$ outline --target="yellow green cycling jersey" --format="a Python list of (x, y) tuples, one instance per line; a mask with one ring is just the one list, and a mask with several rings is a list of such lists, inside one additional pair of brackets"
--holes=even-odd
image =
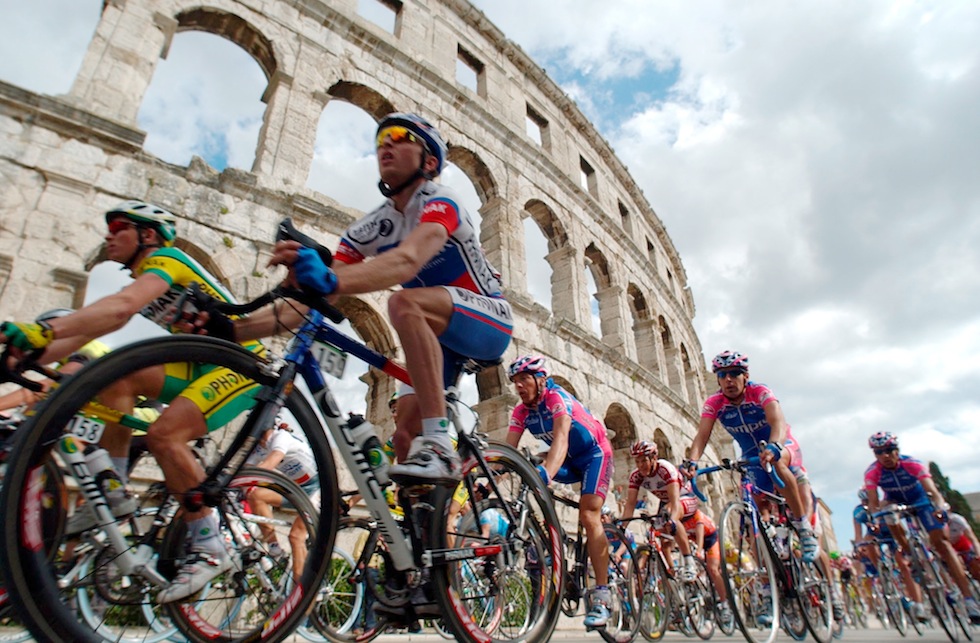
[[(160, 401), (168, 403), (178, 396), (187, 398), (199, 408), (206, 418), (209, 431), (219, 428), (244, 411), (252, 407), (258, 387), (254, 382), (227, 369), (204, 364), (172, 363), (165, 366), (166, 378)], [(227, 289), (195, 260), (177, 248), (159, 248), (143, 260), (134, 270), (134, 276), (153, 274), (167, 282), (170, 287), (166, 292), (141, 310), (140, 314), (170, 333), (180, 332), (171, 323), (175, 303), (192, 283), (197, 283), (202, 291), (219, 301), (235, 303), (235, 299)], [(258, 340), (242, 342), (243, 347), (261, 356), (265, 355), (265, 348)]]

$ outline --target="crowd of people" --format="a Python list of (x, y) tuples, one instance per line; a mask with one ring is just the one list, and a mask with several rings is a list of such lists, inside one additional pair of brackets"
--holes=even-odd
[[(390, 476), (397, 484), (459, 485), (461, 471), (445, 410), (444, 389), (456, 379), (457, 356), (496, 361), (508, 350), (513, 324), (511, 309), (503, 295), (500, 275), (486, 259), (470, 217), (452, 190), (434, 181), (446, 165), (447, 145), (433, 125), (415, 114), (394, 113), (379, 121), (375, 144), (384, 204), (347, 228), (329, 267), (315, 251), (294, 241), (278, 241), (269, 264), (288, 267), (285, 283), (330, 299), (397, 287), (387, 300), (390, 321), (399, 338), (413, 386), (401, 385), (391, 405), (396, 420)], [(587, 628), (603, 627), (609, 617), (608, 563), (623, 554), (609, 546), (603, 520), (631, 517), (650, 493), (680, 551), (679, 579), (689, 582), (695, 574), (694, 556), (703, 557), (724, 611), (728, 611), (717, 528), (692, 494), (689, 482), (717, 424), (738, 443), (742, 456), (759, 458), (749, 471), (754, 488), (775, 492), (770, 470), (786, 483), (782, 489), (805, 560), (830, 567), (830, 557), (819, 546), (819, 519), (800, 446), (772, 389), (750, 379), (748, 357), (726, 350), (710, 362), (719, 388), (705, 399), (697, 432), (681, 464), (661, 459), (656, 443), (640, 439), (629, 448), (635, 466), (614, 489), (613, 450), (602, 422), (579, 400), (552, 379), (544, 355), (525, 354), (510, 362), (506, 372), (520, 401), (512, 411), (506, 441), (516, 447), (526, 433), (550, 446), (537, 470), (543, 483), (580, 484), (579, 515), (595, 577), (584, 622)], [(119, 292), (62, 315), (0, 325), (0, 343), (49, 362), (62, 360), (141, 313), (168, 331), (209, 334), (234, 341), (260, 355), (267, 351), (260, 340), (300, 324), (305, 308), (276, 305), (241, 319), (205, 315), (175, 320), (170, 307), (193, 281), (213, 297), (232, 302), (230, 291), (175, 245), (177, 217), (158, 205), (129, 200), (105, 213), (107, 257), (128, 269), (136, 280)], [(904, 535), (895, 523), (873, 517), (890, 503), (930, 502), (917, 512), (935, 552), (941, 557), (966, 601), (970, 616), (980, 618), (964, 569), (977, 576), (977, 539), (957, 515), (947, 513), (924, 465), (900, 453), (893, 434), (877, 434), (870, 439), (876, 460), (868, 470), (855, 520), (855, 563), (869, 575), (875, 567), (872, 540), (892, 538), (901, 552)], [(252, 405), (256, 386), (227, 390), (219, 401), (202, 394), (220, 374), (192, 364), (173, 364), (139, 373), (106, 389), (102, 401), (130, 413), (141, 395), (167, 404), (148, 432), (146, 440), (174, 494), (193, 488), (205, 475), (187, 444)], [(163, 604), (188, 597), (232, 565), (220, 541), (214, 512), (207, 507), (187, 511), (192, 555), (156, 600)], [(280, 424), (263, 435), (255, 461), (259, 466), (279, 469), (316, 495), (317, 482), (311, 454)], [(120, 425), (109, 425), (101, 441), (125, 485), (131, 432)], [(483, 511), (485, 538), (501, 531), (501, 515)], [(111, 496), (115, 516), (134, 511), (125, 493)], [(268, 512), (270, 499), (257, 489), (248, 500), (259, 513)], [(921, 594), (905, 568), (909, 596), (921, 611)], [(274, 533), (263, 533), (272, 551), (282, 551)], [(834, 612), (840, 612), (841, 592), (833, 592)], [(839, 569), (853, 557), (837, 555), (834, 562)], [(302, 533), (289, 535), (299, 544)]]

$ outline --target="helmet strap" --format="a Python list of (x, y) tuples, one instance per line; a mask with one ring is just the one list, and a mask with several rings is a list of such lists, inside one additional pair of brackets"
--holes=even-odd
[(134, 252), (130, 257), (123, 265), (123, 269), (133, 270), (136, 262), (146, 249), (150, 248), (155, 249), (163, 246), (160, 244), (148, 244), (143, 242), (142, 237), (142, 231), (145, 229), (153, 230), (153, 228), (137, 224), (138, 240), (138, 245)]

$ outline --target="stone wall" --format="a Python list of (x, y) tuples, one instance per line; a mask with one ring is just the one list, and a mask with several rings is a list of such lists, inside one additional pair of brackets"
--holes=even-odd
[[(0, 318), (21, 318), (53, 306), (80, 305), (89, 269), (102, 259), (103, 211), (124, 198), (157, 202), (180, 216), (180, 244), (247, 300), (273, 286), (265, 266), (275, 225), (285, 214), (330, 246), (360, 213), (306, 187), (318, 121), (325, 104), (338, 99), (355, 105), (376, 119), (391, 111), (418, 111), (434, 122), (450, 144), (449, 159), (471, 179), (482, 202), (482, 244), (503, 277), (517, 316), (513, 344), (504, 359), (532, 350), (546, 354), (553, 369), (615, 434), (617, 483), (623, 484), (630, 465), (625, 448), (637, 438), (654, 438), (679, 461), (694, 435), (706, 383), (701, 347), (692, 325), (695, 308), (683, 265), (661, 222), (607, 142), (543, 70), (465, 0), (425, 0), (384, 3), (397, 11), (394, 34), (359, 15), (356, 0), (108, 0), (70, 93), (57, 97), (38, 95), (0, 81)], [(262, 100), (267, 105), (252, 169), (217, 171), (196, 157), (187, 167), (165, 163), (146, 152), (135, 118), (159, 60), (166, 55), (175, 32), (205, 30), (237, 43), (255, 59), (269, 80)], [(526, 287), (525, 218), (532, 218), (548, 239), (553, 298), (550, 310), (534, 302)], [(384, 292), (346, 303), (352, 324), (369, 343), (398, 358), (397, 339), (384, 316)], [(500, 436), (516, 397), (500, 369), (479, 376), (481, 418), (485, 427)], [(369, 415), (380, 419), (394, 383), (372, 370)], [(597, 287), (601, 337), (593, 333), (585, 270), (590, 270)], [(477, 72), (476, 92), (456, 80), (456, 64), (461, 55)], [(708, 453), (714, 458), (731, 454), (731, 442), (716, 433)], [(529, 117), (538, 125), (540, 143), (528, 134)]]

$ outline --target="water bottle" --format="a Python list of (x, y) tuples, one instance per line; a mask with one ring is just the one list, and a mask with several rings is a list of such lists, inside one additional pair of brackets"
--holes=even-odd
[(107, 499), (125, 497), (125, 486), (115, 469), (111, 458), (106, 449), (90, 445), (85, 448), (85, 459), (90, 472), (95, 478)]
[(348, 426), (355, 443), (366, 457), (367, 461), (372, 468), (379, 485), (384, 486), (389, 482), (388, 469), (389, 462), (373, 425), (360, 415), (350, 414), (348, 421)]

